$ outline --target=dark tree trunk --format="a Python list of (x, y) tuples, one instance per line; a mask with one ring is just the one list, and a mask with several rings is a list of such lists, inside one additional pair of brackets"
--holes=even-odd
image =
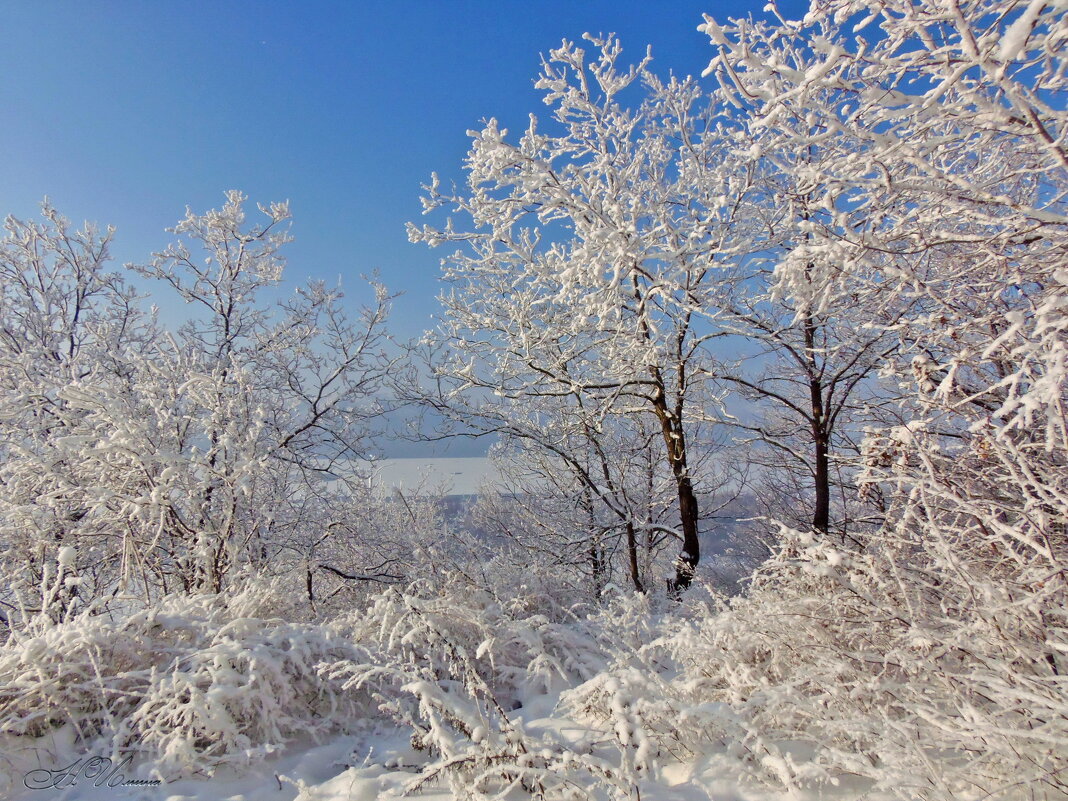
[[(652, 403), (653, 409), (660, 423), (669, 463), (677, 488), (680, 522), (683, 538), (682, 548), (676, 562), (676, 577), (669, 581), (669, 590), (676, 598), (692, 583), (700, 557), (698, 533), (699, 510), (688, 469), (686, 444), (683, 423), (683, 409), (686, 385), (686, 362), (682, 355), (686, 330), (678, 334), (676, 357), (678, 385), (673, 406), (669, 405), (666, 383), (660, 367), (654, 364), (648, 367), (655, 387)], [(635, 274), (633, 279), (635, 300), (640, 309), (644, 309), (645, 303)], [(646, 341), (652, 341), (652, 333), (647, 320), (641, 315), (641, 331)]]
[(814, 501), (812, 525), (816, 532), (827, 534), (829, 527), (830, 503), (829, 437), (827, 426), (828, 422), (823, 400), (823, 381), (822, 370), (818, 368), (816, 360), (816, 323), (807, 315), (804, 329), (811, 407), (811, 425), (814, 447)]
[(683, 538), (682, 548), (676, 562), (676, 576), (669, 584), (669, 589), (676, 597), (692, 583), (700, 557), (700, 547), (698, 535), (699, 508), (688, 469), (685, 438), (681, 420), (670, 413), (662, 401), (663, 395), (659, 394), (654, 405), (660, 420), (669, 463), (677, 488), (680, 522)]
[(826, 535), (829, 530), (830, 495), (829, 452), (825, 432), (819, 431), (814, 433), (815, 445), (815, 495), (812, 526), (815, 531)]
[(683, 535), (683, 546), (676, 563), (676, 576), (672, 585), (673, 592), (680, 593), (692, 583), (700, 557), (700, 547), (698, 535), (698, 522), (699, 512), (697, 500), (688, 473), (676, 478), (678, 490), (681, 524)]
[[(594, 597), (600, 600), (608, 580), (609, 569), (604, 540), (604, 529), (599, 525), (595, 513), (593, 495), (589, 484), (584, 484), (580, 497), (580, 506), (585, 513), (588, 533), (588, 549)], [(636, 582), (635, 564), (632, 559), (631, 569)], [(628, 520), (628, 547), (629, 545), (631, 523)], [(606, 468), (605, 472), (606, 478), (608, 474)]]
[(626, 523), (626, 532), (629, 566), (632, 582), (636, 591), (641, 592), (645, 591), (643, 584), (641, 580), (639, 568), (637, 534), (633, 521), (629, 520)]

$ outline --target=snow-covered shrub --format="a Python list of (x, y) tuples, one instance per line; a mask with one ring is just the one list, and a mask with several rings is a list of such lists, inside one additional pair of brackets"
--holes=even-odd
[[(949, 547), (925, 566), (880, 543), (868, 553), (847, 553), (794, 533), (778, 555), (758, 574), (749, 593), (702, 617), (692, 618), (653, 648), (664, 650), (678, 670), (677, 677), (613, 671), (617, 680), (653, 682), (660, 716), (644, 715), (644, 728), (663, 747), (697, 752), (719, 744), (744, 761), (753, 777), (788, 786), (834, 781), (844, 773), (868, 778), (874, 785), (910, 798), (962, 799), (1015, 791), (1022, 783), (1038, 795), (1061, 792), (1058, 776), (1064, 769), (1064, 747), (1068, 702), (1054, 656), (1065, 647), (1064, 630), (1039, 629), (1037, 610), (983, 570), (975, 570)], [(665, 715), (677, 714), (674, 726), (663, 726)], [(957, 576), (936, 558), (951, 559)], [(600, 707), (606, 717), (612, 701), (604, 699)]]
[[(687, 727), (679, 725), (690, 714), (671, 685), (680, 667), (664, 637), (684, 618), (708, 613), (700, 597), (689, 598), (684, 605), (644, 595), (617, 595), (597, 613), (556, 620), (530, 609), (540, 604), (537, 598), (519, 596), (504, 601), (460, 578), (447, 585), (418, 584), (381, 592), (366, 611), (343, 622), (351, 638), (365, 650), (361, 660), (344, 660), (322, 668), (333, 679), (346, 679), (346, 686), (371, 695), (385, 714), (412, 732), (412, 746), (428, 755), (408, 788), (414, 790), (437, 782), (472, 798), (505, 798), (514, 788), (539, 798), (631, 798), (644, 784), (659, 780), (660, 763), (694, 755), (698, 746)], [(568, 715), (586, 731), (579, 743), (539, 719), (545, 715)]]
[(538, 604), (536, 597), (515, 596), (504, 601), (481, 589), (461, 581), (438, 587), (424, 582), (381, 592), (368, 607), (337, 624), (347, 628), (350, 638), (382, 660), (407, 665), (436, 680), (462, 674), (468, 663), (477, 664), (479, 680), (510, 710), (528, 693), (562, 686), (594, 676), (604, 664), (601, 649), (591, 629), (577, 618), (559, 623), (529, 608)]
[[(838, 783), (845, 775), (906, 799), (925, 798), (942, 801), (1013, 796), (1023, 788), (1034, 798), (1062, 798), (1068, 734), (1068, 696), (1064, 680), (1068, 630), (1063, 621), (1067, 597), (1048, 577), (1039, 585), (1045, 568), (1035, 556), (1017, 573), (1004, 555), (976, 545), (979, 529), (947, 529), (944, 511), (929, 506), (927, 520), (906, 519), (858, 548), (844, 549), (817, 540), (810, 532), (782, 531), (782, 547), (754, 577), (746, 595), (698, 602), (647, 626), (661, 637), (640, 638), (611, 649), (612, 664), (602, 675), (564, 694), (562, 708), (572, 718), (613, 732), (635, 769), (651, 759), (689, 761), (715, 751), (724, 753), (718, 768), (727, 775), (791, 789)], [(948, 519), (959, 526), (964, 519), (959, 510)]]
[[(528, 610), (539, 603), (535, 598), (516, 597), (502, 602), (487, 592), (462, 581), (437, 588), (425, 583), (386, 591), (376, 597), (370, 608), (346, 621), (350, 637), (368, 652), (362, 661), (340, 661), (323, 668), (331, 680), (345, 679), (344, 687), (372, 694), (381, 711), (412, 730), (412, 745), (432, 756), (412, 786), (441, 781), (478, 797), (505, 792), (517, 785), (537, 794), (568, 783), (559, 777), (571, 772), (573, 756), (565, 745), (550, 738), (528, 735), (515, 713), (529, 699), (593, 678), (605, 666), (604, 654), (592, 628), (579, 618), (560, 623)], [(608, 762), (590, 769), (607, 781), (614, 774)]]
[(277, 602), (272, 592), (259, 586), (234, 595), (167, 596), (150, 606), (104, 614), (85, 614), (29, 632), (16, 632), (0, 649), (0, 736), (13, 745), (16, 737), (34, 737), (70, 723), (83, 743), (101, 743), (109, 752), (140, 752), (165, 776), (214, 771), (219, 765), (244, 766), (274, 751), (298, 733), (316, 736), (338, 729), (368, 708), (359, 697), (317, 671), (318, 664), (359, 657), (358, 648), (338, 633), (321, 626), (258, 616)]

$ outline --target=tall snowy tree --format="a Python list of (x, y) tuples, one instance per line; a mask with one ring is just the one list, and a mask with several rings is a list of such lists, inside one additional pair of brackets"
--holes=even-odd
[[(854, 142), (824, 122), (842, 98), (832, 91), (810, 92), (804, 102), (804, 116), (789, 129), (767, 123), (758, 113), (760, 97), (787, 94), (791, 85), (773, 73), (761, 85), (762, 96), (749, 97), (725, 79), (720, 90), (735, 103), (732, 112), (743, 135), (734, 137), (734, 160), (752, 163), (754, 176), (747, 209), (763, 226), (752, 245), (761, 252), (720, 270), (720, 289), (708, 312), (727, 339), (721, 350), (743, 354), (722, 365), (716, 376), (740, 402), (736, 426), (747, 434), (751, 458), (763, 467), (759, 474), (774, 486), (775, 500), (767, 499), (780, 519), (846, 538), (852, 522), (841, 495), (853, 492), (863, 426), (885, 418), (886, 388), (878, 386), (877, 372), (898, 346), (898, 338), (889, 332), (906, 309), (858, 305), (866, 283), (879, 268), (879, 259), (854, 264), (848, 280), (831, 281), (826, 278), (848, 255), (813, 244), (849, 232), (841, 227), (848, 202), (835, 196), (823, 178), (825, 167), (856, 153)], [(808, 53), (801, 43), (780, 43), (780, 59), (795, 66), (803, 63)], [(781, 265), (787, 261), (804, 266), (786, 274)]]
[[(514, 145), (494, 119), (473, 135), (466, 189), (444, 190), (435, 178), (424, 201), (427, 212), (450, 208), (461, 215), (462, 225), (450, 218), (442, 228), (410, 226), (410, 238), (430, 244), (460, 243), (463, 247), (443, 261), (451, 291), (443, 297), (445, 313), (442, 325), (431, 337), (442, 356), (433, 362), (437, 408), (506, 434), (528, 438), (551, 450), (563, 443), (540, 436), (529, 421), (527, 403), (542, 397), (569, 399), (554, 413), (595, 428), (610, 415), (648, 416), (660, 433), (662, 459), (674, 482), (680, 551), (673, 586), (678, 590), (690, 584), (700, 557), (698, 494), (693, 486), (694, 424), (711, 416), (718, 405), (709, 383), (713, 330), (703, 317), (719, 260), (732, 258), (747, 245), (750, 226), (742, 209), (750, 176), (747, 167), (727, 158), (719, 109), (692, 80), (660, 82), (648, 69), (648, 59), (625, 71), (616, 65), (621, 51), (616, 41), (591, 39), (597, 51), (588, 62), (584, 50), (567, 41), (551, 53), (537, 84), (554, 110), (547, 133), (535, 117)], [(605, 483), (591, 476), (587, 486), (597, 496)]]
[[(718, 51), (709, 68), (738, 99), (753, 125), (771, 130), (782, 145), (803, 152), (817, 141), (832, 157), (820, 160), (816, 176), (829, 223), (811, 226), (805, 247), (786, 251), (774, 273), (781, 298), (853, 291), (852, 319), (897, 341), (880, 373), (898, 395), (899, 424), (875, 424), (862, 445), (866, 465), (861, 490), (882, 492), (888, 510), (883, 524), (841, 549), (807, 532), (796, 532), (755, 582), (742, 618), (717, 631), (716, 652), (747, 653), (750, 631), (763, 648), (762, 669), (774, 675), (775, 691), (760, 681), (761, 708), (746, 711), (761, 738), (804, 733), (825, 763), (925, 797), (999, 796), (1025, 785), (1039, 798), (1065, 794), (1064, 740), (1067, 609), (1068, 507), (1068, 323), (1064, 258), (1068, 250), (1068, 86), (1064, 57), (1068, 36), (1064, 7), (1044, 2), (834, 2), (815, 2), (803, 21), (770, 25), (744, 20), (704, 25)], [(728, 677), (722, 674), (734, 697), (746, 696), (746, 681)], [(857, 728), (856, 709), (867, 709), (879, 726)]]

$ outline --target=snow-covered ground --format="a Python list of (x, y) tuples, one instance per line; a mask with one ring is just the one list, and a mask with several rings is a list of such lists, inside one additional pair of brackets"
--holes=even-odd
[[(240, 775), (224, 770), (211, 777), (183, 779), (154, 786), (95, 786), (92, 779), (80, 778), (74, 786), (65, 780), (61, 789), (28, 790), (20, 780), (8, 801), (361, 801), (405, 797), (431, 801), (462, 801), (464, 795), (440, 786), (423, 787), (405, 796), (405, 792), (418, 778), (418, 770), (429, 758), (411, 747), (409, 733), (393, 725), (358, 720), (355, 733), (331, 738), (323, 744), (301, 739)], [(738, 780), (739, 764), (722, 749), (685, 762), (663, 759), (655, 772), (634, 788), (633, 798), (648, 801), (869, 801), (890, 800), (890, 795), (867, 793), (861, 784), (844, 784), (821, 791), (778, 792)], [(606, 733), (565, 718), (553, 717), (558, 695), (532, 696), (514, 716), (529, 735), (567, 743), (578, 753), (596, 753)], [(39, 757), (33, 761), (49, 771), (70, 765), (68, 744), (41, 738), (32, 747)], [(575, 798), (608, 798), (594, 791)], [(518, 789), (511, 795), (517, 800), (531, 796)], [(12, 755), (25, 767), (28, 754)], [(126, 771), (127, 778), (134, 778), (137, 771)]]
[[(537, 595), (498, 597), (459, 581), (436, 592), (423, 585), (381, 591), (359, 612), (323, 624), (272, 617), (290, 597), (261, 590), (196, 597), (171, 596), (150, 610), (118, 610), (111, 617), (86, 615), (42, 628), (0, 652), (0, 799), (11, 801), (355, 801), (403, 796), (438, 801), (474, 798), (510, 801), (534, 797), (539, 786), (552, 801), (908, 801), (920, 798), (941, 801), (1056, 799), (1014, 763), (980, 764), (962, 749), (952, 750), (928, 718), (910, 720), (899, 707), (867, 708), (857, 697), (879, 700), (869, 685), (842, 681), (842, 663), (832, 663), (827, 677), (826, 645), (809, 664), (804, 649), (813, 638), (796, 612), (767, 614), (769, 600), (750, 597), (724, 608), (698, 585), (682, 607), (646, 596), (619, 595), (591, 616), (571, 614)], [(903, 743), (913, 748), (922, 767), (898, 766), (882, 757)], [(911, 687), (895, 682), (893, 696), (938, 688), (918, 672)], [(129, 760), (117, 778), (99, 763), (114, 750)], [(804, 695), (792, 685), (800, 671), (816, 677)], [(771, 652), (766, 644), (794, 637), (802, 646)], [(126, 780), (164, 780), (156, 786), (127, 786)], [(74, 720), (85, 738), (75, 740)]]

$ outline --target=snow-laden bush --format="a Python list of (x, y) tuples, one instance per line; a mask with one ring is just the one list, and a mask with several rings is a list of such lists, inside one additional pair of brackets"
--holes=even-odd
[(347, 621), (352, 639), (368, 650), (365, 661), (340, 661), (323, 669), (330, 680), (346, 679), (344, 687), (372, 694), (383, 713), (412, 730), (412, 745), (430, 757), (408, 789), (441, 782), (471, 798), (498, 798), (516, 787), (537, 797), (586, 798), (592, 782), (613, 797), (627, 797), (632, 784), (614, 759), (578, 753), (552, 732), (530, 733), (520, 718), (524, 702), (595, 678), (607, 665), (601, 628), (593, 618), (555, 621), (544, 614), (530, 612), (540, 599), (518, 596), (503, 602), (487, 592), (468, 586), (433, 587), (419, 583), (404, 590), (390, 589), (378, 596), (369, 610)]
[(337, 625), (347, 629), (350, 637), (378, 661), (370, 666), (338, 664), (334, 669), (353, 673), (364, 670), (375, 673), (384, 665), (395, 665), (436, 682), (462, 682), (466, 667), (477, 664), (478, 679), (508, 709), (514, 708), (529, 693), (550, 691), (590, 678), (605, 666), (602, 650), (590, 627), (575, 617), (565, 622), (555, 621), (540, 611), (530, 611), (540, 605), (537, 597), (516, 596), (503, 601), (486, 591), (469, 585), (434, 586), (424, 581), (401, 589), (389, 589), (375, 597), (369, 608), (353, 615)]
[(677, 615), (663, 621), (663, 637), (615, 651), (609, 671), (563, 695), (563, 707), (573, 719), (613, 729), (636, 767), (652, 753), (686, 762), (714, 751), (724, 752), (723, 771), (789, 790), (838, 783), (845, 775), (867, 781), (871, 787), (910, 799), (1013, 798), (1024, 789), (1034, 799), (1064, 798), (1068, 757), (1068, 693), (1064, 678), (1068, 633), (1063, 621), (1068, 598), (1053, 580), (1036, 587), (1040, 564), (1013, 574), (1002, 558), (992, 565), (987, 547), (976, 553), (934, 521), (904, 520), (900, 539), (883, 537), (850, 552), (818, 542), (810, 534), (784, 531), (782, 549), (757, 573), (747, 595), (708, 604), (703, 614)]
[(319, 663), (358, 658), (358, 648), (339, 634), (321, 626), (260, 616), (278, 602), (270, 588), (256, 586), (235, 595), (167, 596), (151, 606), (105, 614), (83, 613), (62, 622), (15, 634), (0, 648), (0, 735), (15, 749), (16, 736), (36, 737), (69, 723), (84, 746), (92, 742), (112, 753), (141, 752), (162, 776), (211, 772), (221, 765), (244, 766), (274, 751), (298, 733), (319, 736), (342, 727), (367, 709), (358, 696), (316, 670)]

